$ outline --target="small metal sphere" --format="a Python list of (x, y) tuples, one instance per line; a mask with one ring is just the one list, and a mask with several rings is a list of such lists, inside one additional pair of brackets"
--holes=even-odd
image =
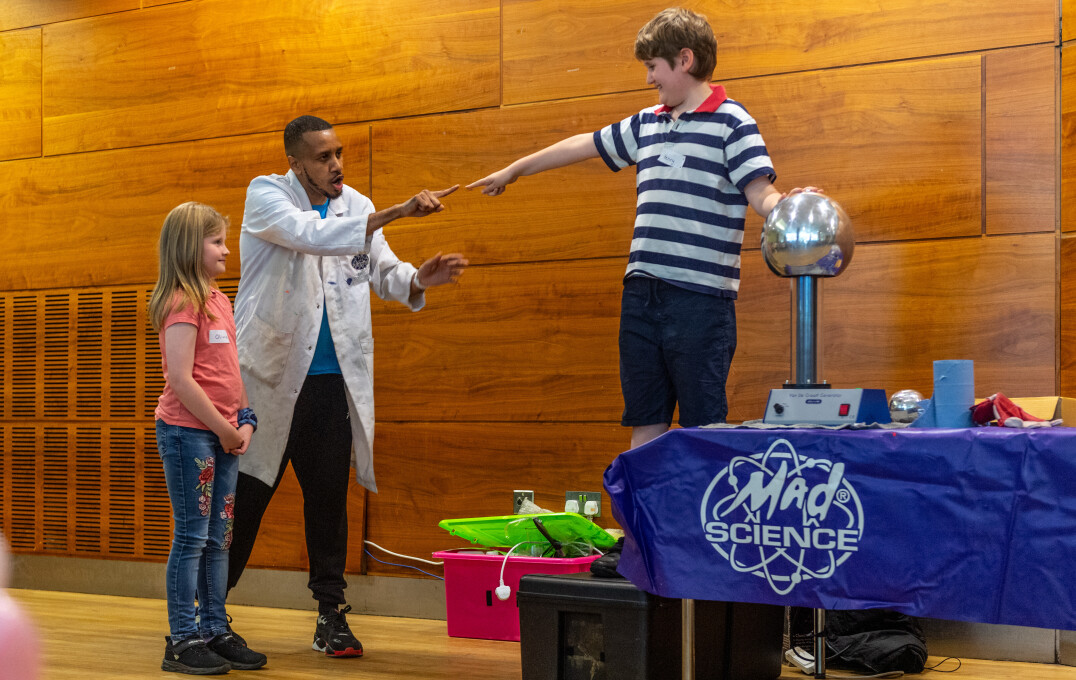
[(924, 398), (922, 394), (914, 390), (907, 389), (898, 391), (892, 395), (889, 401), (889, 411), (893, 422), (902, 423), (910, 423), (914, 421), (921, 415), (923, 410), (920, 405)]
[(813, 192), (804, 192), (780, 200), (767, 217), (762, 233), (761, 247), (766, 263), (775, 274), (785, 277), (813, 276), (820, 277), (838, 276), (850, 263), (854, 249), (854, 236), (850, 220), (841, 206), (825, 195)]

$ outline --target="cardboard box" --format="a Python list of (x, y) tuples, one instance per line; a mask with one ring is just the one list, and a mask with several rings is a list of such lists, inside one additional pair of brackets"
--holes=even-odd
[(1045, 420), (1063, 419), (1063, 426), (1076, 427), (1076, 399), (1056, 396), (1036, 397), (1011, 398), (1012, 401), (1030, 414)]
[[(516, 596), (521, 577), (525, 574), (563, 574), (589, 571), (590, 564), (598, 555), (575, 558), (545, 558), (513, 555), (505, 562), (505, 556), (443, 551), (434, 553), (434, 558), (444, 560), (447, 630), (448, 636), (494, 640), (520, 641), (520, 622)], [(494, 591), (499, 586), (502, 567), (505, 586), (512, 588), (509, 599), (502, 601), (496, 597)]]

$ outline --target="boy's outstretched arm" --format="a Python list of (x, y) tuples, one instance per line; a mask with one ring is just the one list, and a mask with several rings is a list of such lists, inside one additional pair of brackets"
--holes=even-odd
[(507, 185), (513, 182), (519, 177), (535, 174), (547, 170), (566, 166), (585, 160), (598, 157), (598, 151), (594, 143), (592, 133), (583, 133), (563, 140), (516, 161), (503, 169), (467, 185), (467, 189), (482, 187), (482, 194), (493, 196), (503, 193)]

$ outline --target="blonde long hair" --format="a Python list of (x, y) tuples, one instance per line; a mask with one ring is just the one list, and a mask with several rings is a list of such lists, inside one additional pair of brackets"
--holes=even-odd
[[(210, 206), (195, 202), (186, 202), (173, 209), (165, 218), (161, 231), (158, 247), (159, 261), (159, 276), (149, 302), (149, 316), (154, 331), (159, 332), (166, 317), (176, 308), (191, 304), (201, 313), (207, 313), (206, 306), (214, 282), (205, 272), (203, 264), (203, 240), (221, 233), (229, 224), (229, 220)], [(176, 292), (180, 292), (185, 302), (176, 302)]]

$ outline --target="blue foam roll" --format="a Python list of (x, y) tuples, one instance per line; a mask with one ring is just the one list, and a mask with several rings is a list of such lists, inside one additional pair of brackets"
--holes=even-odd
[(970, 410), (975, 402), (974, 373), (974, 365), (972, 360), (940, 360), (934, 362), (934, 392), (932, 398), (937, 426), (954, 428), (973, 427)]

